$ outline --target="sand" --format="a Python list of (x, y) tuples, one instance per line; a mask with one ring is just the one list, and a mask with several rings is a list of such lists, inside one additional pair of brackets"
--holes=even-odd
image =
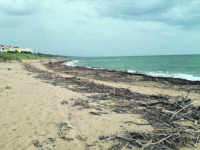
[[(46, 64), (49, 60), (39, 60), (35, 61), (29, 61), (19, 62), (15, 61), (11, 62), (0, 62), (0, 142), (0, 150), (19, 150), (50, 149), (61, 150), (65, 149), (69, 150), (100, 149), (107, 149), (113, 145), (113, 141), (103, 141), (99, 140), (99, 136), (110, 136), (118, 134), (122, 135), (127, 131), (147, 132), (153, 130), (153, 129), (150, 125), (140, 126), (133, 124), (128, 124), (123, 122), (132, 121), (139, 123), (147, 123), (146, 120), (142, 119), (140, 114), (132, 114), (116, 113), (107, 109), (102, 108), (105, 114), (97, 115), (92, 114), (91, 112), (99, 112), (95, 108), (99, 106), (98, 104), (111, 105), (114, 100), (98, 102), (92, 101), (89, 103), (90, 107), (86, 109), (80, 106), (75, 106), (76, 100), (87, 100), (89, 96), (96, 95), (93, 93), (77, 92), (66, 87), (49, 83), (41, 78), (37, 78), (37, 73), (30, 72), (25, 69), (24, 64), (30, 64), (35, 67), (53, 74), (54, 76), (67, 77), (73, 77), (74, 75), (48, 69), (42, 64)], [(158, 86), (153, 86), (152, 83), (137, 83), (130, 88), (130, 85), (126, 83), (105, 81), (80, 76), (80, 79), (85, 79), (93, 81), (95, 83), (102, 83), (109, 86), (125, 88), (129, 87), (131, 91), (138, 92), (144, 94), (167, 94), (172, 96), (183, 95), (187, 95), (186, 91), (177, 91), (169, 88), (165, 90)], [(192, 98), (196, 98), (200, 96), (200, 94), (195, 92), (189, 96)], [(8, 84), (11, 88), (9, 89), (5, 88)], [(138, 149), (136, 148), (132, 147), (132, 149)]]

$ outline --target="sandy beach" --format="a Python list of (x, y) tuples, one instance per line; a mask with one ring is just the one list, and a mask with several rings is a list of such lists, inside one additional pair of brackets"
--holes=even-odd
[[(199, 96), (200, 98), (200, 82), (192, 82), (184, 80), (168, 78), (156, 78), (148, 76), (136, 74), (131, 74), (123, 72), (103, 70), (96, 70), (78, 67), (68, 67), (62, 64), (67, 60), (57, 59), (53, 60), (29, 60), (20, 62), (16, 61), (6, 62), (1, 62), (0, 73), (0, 150), (30, 150), (38, 149), (61, 150), (65, 149), (72, 150), (80, 150), (84, 149), (93, 150), (100, 149), (104, 150), (109, 149), (139, 149), (125, 142), (107, 140), (100, 140), (115, 135), (123, 135), (129, 132), (151, 132), (155, 128), (146, 120), (142, 116), (144, 112), (141, 104), (153, 102), (159, 99), (166, 100), (172, 102), (178, 98), (187, 96), (192, 100), (198, 100), (194, 103), (195, 107), (200, 105)], [(189, 144), (188, 147), (180, 149), (196, 149)], [(196, 128), (196, 131), (199, 131), (199, 124)], [(193, 126), (192, 120), (189, 124)], [(8, 84), (9, 88), (5, 88)]]

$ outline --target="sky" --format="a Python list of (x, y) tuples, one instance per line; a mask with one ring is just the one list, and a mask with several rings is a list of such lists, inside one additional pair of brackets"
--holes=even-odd
[(26, 47), (35, 49), (38, 52), (70, 56), (124, 56), (147, 55), (189, 54), (200, 54), (200, 0), (0, 0), (0, 44)]

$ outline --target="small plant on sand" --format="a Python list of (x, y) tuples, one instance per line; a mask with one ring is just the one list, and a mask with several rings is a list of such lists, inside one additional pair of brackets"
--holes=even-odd
[(11, 87), (12, 86), (6, 85), (5, 89), (11, 89)]

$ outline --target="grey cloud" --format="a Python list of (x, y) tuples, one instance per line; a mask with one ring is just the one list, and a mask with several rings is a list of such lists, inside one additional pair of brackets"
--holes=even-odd
[[(20, 45), (24, 47), (30, 47), (35, 48), (44, 52), (49, 49), (51, 53), (65, 55), (78, 55), (87, 56), (114, 55), (136, 55), (151, 54), (151, 50), (156, 50), (161, 51), (164, 53), (173, 54), (178, 53), (178, 49), (182, 50), (189, 53), (191, 49), (199, 50), (200, 45), (198, 41), (200, 33), (197, 27), (200, 23), (200, 9), (199, 11), (200, 1), (196, 0), (122, 0), (0, 0), (0, 20), (3, 20), (0, 25), (1, 39), (2, 44)], [(191, 29), (189, 30), (185, 30), (186, 27)]]
[(6, 15), (17, 16), (21, 16), (30, 15), (37, 12), (39, 10), (38, 8), (39, 4), (36, 3), (39, 1), (35, 0), (36, 1), (32, 0), (9, 0), (5, 1), (1, 1), (0, 4), (0, 12), (6, 14)]
[(131, 20), (138, 21), (151, 21), (155, 22), (156, 21), (171, 25), (176, 25), (186, 27), (194, 27), (200, 25), (200, 1), (196, 0), (171, 0), (167, 1), (161, 0), (62, 0), (68, 3), (84, 2), (88, 4), (89, 5), (93, 5), (94, 10), (97, 11), (100, 17), (107, 17), (115, 19)]
[(109, 17), (119, 19), (135, 20), (144, 21), (157, 21), (173, 25), (192, 26), (199, 25), (200, 23), (200, 11), (199, 6), (200, 8), (200, 2), (193, 0), (188, 1), (184, 0), (172, 0), (168, 1), (154, 0), (149, 1), (149, 0), (113, 0), (108, 1), (104, 0), (99, 1), (97, 0), (98, 4), (97, 9), (99, 13), (102, 17)]

